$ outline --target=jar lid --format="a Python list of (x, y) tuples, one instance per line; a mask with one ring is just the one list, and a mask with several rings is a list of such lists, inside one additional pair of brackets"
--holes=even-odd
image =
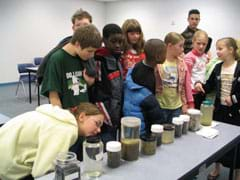
[(207, 99), (203, 101), (203, 104), (206, 105), (212, 105), (213, 104), (212, 100), (208, 99)]
[(189, 114), (196, 115), (200, 115), (201, 114), (200, 110), (196, 109), (188, 109), (187, 113)]
[(163, 127), (164, 125), (164, 130), (169, 131), (171, 131), (175, 129), (174, 125), (170, 124), (164, 124)]
[(183, 119), (184, 122), (189, 122), (190, 120), (190, 116), (185, 114), (183, 114), (178, 117), (182, 119)]
[(139, 118), (135, 117), (128, 116), (126, 117), (122, 117), (121, 120), (121, 124), (126, 126), (129, 127), (135, 127), (140, 126), (141, 122), (141, 120)]
[(141, 140), (146, 141), (156, 141), (156, 137), (151, 135), (152, 134), (145, 134), (147, 133), (143, 134), (140, 136)]
[(117, 141), (110, 141), (106, 143), (106, 150), (110, 152), (117, 152), (121, 151), (121, 143)]
[(89, 143), (99, 143), (100, 141), (100, 136), (88, 136), (87, 138), (86, 136), (86, 141)]
[(73, 152), (61, 152), (57, 154), (55, 163), (66, 163), (76, 160), (76, 154)]
[(159, 133), (163, 132), (163, 125), (157, 124), (152, 124), (151, 127), (151, 132), (155, 133)]
[(173, 124), (178, 125), (182, 125), (183, 123), (183, 119), (182, 119), (178, 117), (173, 117), (172, 122)]

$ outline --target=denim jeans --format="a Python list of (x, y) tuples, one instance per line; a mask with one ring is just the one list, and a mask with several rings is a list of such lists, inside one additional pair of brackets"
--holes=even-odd
[(181, 113), (181, 106), (180, 108), (174, 109), (165, 109), (161, 108), (161, 111), (164, 122), (168, 123), (172, 123), (172, 118), (175, 117), (179, 117)]

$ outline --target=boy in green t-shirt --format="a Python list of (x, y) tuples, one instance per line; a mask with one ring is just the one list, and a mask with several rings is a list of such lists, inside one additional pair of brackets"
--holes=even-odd
[(82, 62), (90, 59), (94, 56), (95, 50), (101, 46), (101, 36), (97, 28), (93, 25), (86, 25), (88, 26), (81, 27), (76, 30), (71, 40), (71, 41), (51, 55), (49, 63), (47, 65), (43, 80), (42, 85), (41, 93), (49, 98), (50, 104), (57, 105), (63, 108), (70, 108), (74, 107), (80, 103), (88, 101), (87, 86), (94, 84), (94, 78), (87, 75)]

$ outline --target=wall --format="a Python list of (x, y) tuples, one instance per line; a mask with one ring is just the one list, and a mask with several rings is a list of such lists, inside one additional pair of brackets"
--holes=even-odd
[(38, 1), (24, 0), (10, 0), (6, 1), (0, 0), (0, 10), (1, 14), (0, 18), (1, 26), (0, 35), (1, 39), (0, 48), (0, 83), (13, 82), (18, 80), (17, 63), (33, 62), (33, 58), (37, 56), (43, 56), (63, 38), (72, 34), (71, 16), (77, 9), (82, 8), (90, 12), (93, 17), (94, 24), (101, 30), (105, 22), (105, 7), (104, 3), (98, 2), (91, 0), (42, 0)]
[(188, 0), (133, 0), (129, 1), (125, 0), (124, 2), (117, 2), (107, 3), (106, 10), (106, 23), (116, 22), (121, 26), (126, 18), (136, 18), (141, 23), (145, 37), (145, 39), (154, 38), (159, 38), (164, 39), (164, 36), (169, 32), (173, 31), (181, 33), (185, 29), (188, 24), (187, 19), (187, 15), (189, 10), (195, 8), (199, 9), (201, 13), (201, 21), (198, 27), (208, 32), (209, 36), (213, 37), (213, 42), (211, 50), (214, 57), (215, 53), (215, 41), (220, 38), (227, 36), (231, 36), (235, 38), (240, 38), (240, 27), (238, 24), (238, 20), (240, 17), (240, 1), (238, 0), (193, 0), (192, 1)]

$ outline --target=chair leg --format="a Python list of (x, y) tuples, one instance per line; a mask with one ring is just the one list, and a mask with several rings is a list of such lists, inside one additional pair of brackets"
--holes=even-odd
[(15, 95), (17, 98), (17, 95), (19, 87), (20, 81), (18, 81), (18, 82)]
[(26, 98), (27, 96), (25, 89), (24, 82), (22, 80), (21, 82), (24, 92)]

